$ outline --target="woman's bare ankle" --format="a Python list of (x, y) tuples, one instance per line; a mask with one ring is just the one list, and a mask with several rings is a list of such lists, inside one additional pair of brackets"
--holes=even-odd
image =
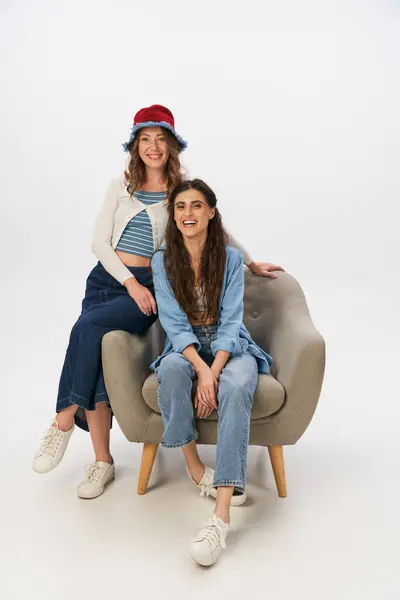
[(57, 414), (55, 419), (60, 430), (65, 432), (70, 430), (74, 424), (74, 417), (76, 410), (66, 409)]
[(225, 523), (230, 524), (230, 516), (229, 512), (215, 508), (215, 516), (219, 518), (225, 522)]
[(113, 464), (113, 457), (108, 453), (99, 453), (95, 455), (95, 461), (98, 462), (106, 462), (110, 464)]
[(196, 483), (197, 485), (200, 482), (203, 476), (205, 471), (205, 467), (203, 463), (199, 463), (199, 464), (188, 466), (188, 469), (190, 474)]
[(230, 524), (230, 502), (233, 494), (234, 488), (233, 486), (217, 486), (217, 494), (215, 510), (215, 515), (221, 519), (226, 523)]

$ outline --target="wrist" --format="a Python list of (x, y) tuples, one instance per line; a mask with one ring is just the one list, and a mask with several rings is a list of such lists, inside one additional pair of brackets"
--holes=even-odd
[(193, 365), (193, 367), (197, 375), (201, 375), (203, 373), (207, 372), (210, 368), (201, 358), (200, 360), (202, 361), (195, 365)]
[(126, 288), (127, 287), (132, 284), (132, 283), (137, 282), (136, 277), (132, 275), (132, 276), (127, 278), (124, 282), (123, 284)]
[(211, 370), (217, 379), (218, 379), (221, 373), (222, 369), (221, 369), (214, 365), (210, 366)]

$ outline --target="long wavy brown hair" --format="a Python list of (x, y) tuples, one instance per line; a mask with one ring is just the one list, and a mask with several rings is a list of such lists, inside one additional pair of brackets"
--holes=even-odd
[[(140, 134), (140, 129), (134, 140), (129, 148), (130, 160), (127, 169), (124, 174), (126, 184), (130, 194), (132, 196), (134, 192), (142, 187), (146, 180), (146, 170), (145, 165), (140, 157), (138, 149)], [(182, 180), (182, 171), (179, 156), (179, 145), (177, 140), (170, 130), (160, 127), (166, 138), (169, 150), (169, 157), (165, 167), (165, 178), (168, 194), (169, 196), (172, 191)]]
[[(226, 258), (226, 252), (227, 236), (224, 230), (220, 213), (216, 207), (217, 201), (216, 195), (206, 183), (199, 179), (182, 181), (171, 193), (168, 206), (168, 220), (166, 230), (165, 268), (171, 287), (180, 306), (190, 321), (197, 321), (199, 317), (196, 308), (195, 288), (196, 284), (204, 295), (206, 309), (201, 319), (202, 322), (216, 322), (218, 317), (219, 303), (223, 284)], [(174, 212), (175, 200), (179, 194), (190, 189), (198, 190), (203, 196), (210, 208), (215, 208), (215, 215), (209, 222), (206, 242), (201, 256), (197, 283), (195, 279), (195, 273), (191, 264), (190, 256), (185, 246), (182, 234), (179, 230), (174, 219)]]

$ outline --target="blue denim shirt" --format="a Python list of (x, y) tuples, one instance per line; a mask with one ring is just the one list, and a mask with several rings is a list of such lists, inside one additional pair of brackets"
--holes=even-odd
[[(253, 341), (243, 322), (244, 271), (243, 266), (243, 255), (240, 250), (231, 246), (226, 246), (226, 263), (217, 323), (218, 327), (217, 337), (211, 344), (211, 350), (214, 356), (218, 350), (228, 351), (232, 357), (247, 353), (252, 354), (257, 359), (259, 373), (269, 374), (272, 358)], [(162, 248), (153, 255), (151, 264), (159, 317), (162, 326), (166, 333), (166, 343), (162, 354), (149, 366), (153, 371), (158, 367), (162, 359), (172, 351), (182, 353), (185, 348), (192, 344), (199, 350), (200, 344), (186, 315), (178, 303), (166, 275), (164, 264), (164, 252)]]

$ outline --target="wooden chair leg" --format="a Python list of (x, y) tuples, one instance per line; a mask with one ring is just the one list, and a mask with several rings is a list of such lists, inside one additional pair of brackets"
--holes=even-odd
[(141, 465), (138, 483), (137, 494), (139, 495), (143, 495), (147, 492), (147, 488), (149, 480), (157, 452), (159, 444), (145, 443), (143, 447)]
[(284, 465), (283, 446), (268, 446), (269, 454), (279, 497), (283, 498), (287, 497), (286, 481)]

